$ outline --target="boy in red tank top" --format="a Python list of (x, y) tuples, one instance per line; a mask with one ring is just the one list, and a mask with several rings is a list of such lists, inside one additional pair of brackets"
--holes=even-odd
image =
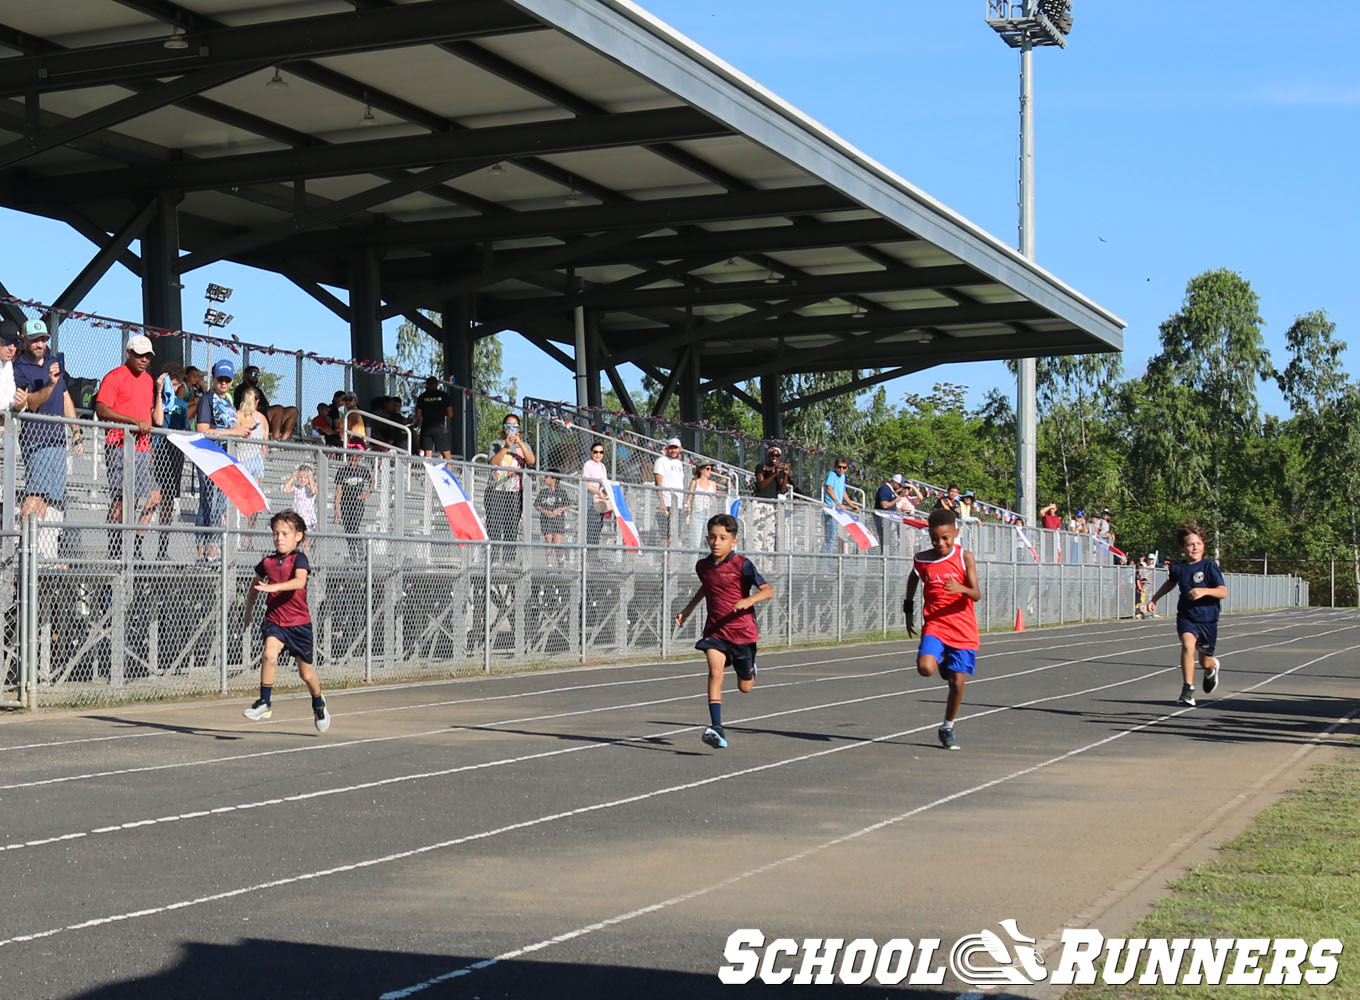
[(708, 669), (708, 703), (711, 724), (702, 735), (703, 742), (716, 749), (726, 748), (728, 744), (722, 724), (722, 688), (726, 666), (730, 661), (737, 676), (739, 692), (747, 693), (753, 689), (757, 669), (755, 659), (759, 633), (752, 606), (774, 597), (774, 591), (750, 561), (733, 550), (737, 540), (738, 522), (729, 514), (718, 514), (707, 521), (707, 540), (711, 555), (699, 561), (694, 567), (701, 583), (699, 589), (674, 621), (681, 627), (702, 598), (707, 600), (707, 616), (702, 637), (695, 647), (705, 652)]
[(939, 741), (945, 750), (959, 750), (959, 745), (954, 733), (954, 720), (962, 701), (966, 678), (974, 673), (980, 640), (974, 605), (981, 598), (973, 555), (957, 543), (958, 530), (955, 512), (938, 508), (930, 514), (928, 525), (931, 547), (916, 554), (903, 605), (909, 635), (913, 635), (914, 601), (918, 577), (923, 583), (922, 635), (917, 655), (917, 669), (920, 676), (929, 677), (939, 673), (948, 683), (948, 691), (944, 720), (938, 732)]

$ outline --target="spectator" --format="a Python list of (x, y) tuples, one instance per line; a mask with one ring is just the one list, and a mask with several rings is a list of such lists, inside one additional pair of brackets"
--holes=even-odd
[(437, 454), (445, 459), (451, 458), (451, 443), (449, 423), (453, 416), (453, 406), (451, 396), (440, 387), (439, 380), (432, 376), (427, 379), (424, 392), (416, 399), (413, 423), (418, 433), (417, 444), (420, 455), (433, 457)]
[[(846, 477), (848, 469), (848, 460), (843, 457), (837, 457), (824, 482), (822, 500), (826, 506), (840, 510), (858, 510), (858, 506), (846, 496)], [(839, 525), (837, 521), (828, 515), (826, 519), (825, 538), (825, 551), (830, 554), (835, 551), (837, 541), (836, 536)]]
[(972, 490), (968, 490), (959, 497), (957, 511), (958, 515), (961, 520), (975, 523), (979, 520), (975, 511), (975, 496)]
[(960, 510), (960, 497), (959, 486), (951, 484), (948, 488), (946, 495), (939, 498), (936, 503), (934, 509), (945, 509), (950, 510), (958, 514)]
[[(567, 513), (571, 508), (571, 497), (560, 483), (560, 470), (552, 469), (545, 474), (542, 488), (538, 491), (534, 499), (535, 507), (540, 517), (540, 526), (545, 542), (550, 545), (559, 545), (563, 543)], [(553, 551), (549, 549), (546, 555), (547, 565), (553, 566), (555, 557)]]
[(366, 450), (369, 446), (369, 435), (363, 412), (358, 409), (358, 398), (352, 393), (344, 393), (341, 399), (341, 411), (343, 415), (343, 422), (341, 426), (341, 441), (345, 447)]
[(267, 417), (269, 406), (268, 400), (263, 389), (259, 384), (260, 369), (254, 365), (249, 365), (243, 370), (241, 382), (234, 387), (232, 395), (233, 406), (240, 411), (245, 392), (249, 389), (254, 389), (258, 395), (257, 407), (259, 412)]
[(192, 415), (196, 414), (198, 402), (205, 392), (205, 374), (201, 369), (188, 365), (185, 369), (185, 400), (188, 412)]
[[(36, 516), (41, 520), (47, 519), (49, 506), (54, 505), (61, 511), (64, 500), (67, 472), (67, 429), (64, 424), (27, 419), (19, 427), (19, 444), (25, 467), (26, 495), (21, 506), (20, 517)], [(27, 392), (25, 404), (27, 412), (74, 419), (76, 411), (68, 389), (66, 372), (61, 356), (48, 356), (50, 336), (42, 320), (29, 320), (24, 325), (24, 352), (13, 361), (16, 388)], [(76, 426), (71, 436), (76, 455), (84, 452), (83, 431)]]
[(881, 554), (887, 555), (888, 540), (896, 537), (895, 525), (889, 517), (879, 516), (878, 511), (888, 512), (896, 510), (902, 493), (902, 477), (900, 473), (886, 479), (876, 492), (875, 499), (873, 523), (877, 531), (880, 543)]
[(373, 477), (361, 448), (356, 446), (347, 450), (346, 459), (337, 469), (334, 479), (335, 493), (332, 519), (334, 523), (340, 524), (346, 535), (352, 564), (359, 564), (363, 558), (364, 548), (362, 540), (358, 537), (367, 500), (372, 496)]
[[(164, 526), (172, 523), (182, 486), (184, 453), (172, 444), (164, 434), (153, 437), (152, 460), (153, 476), (160, 494), (159, 523)], [(188, 427), (188, 404), (183, 397), (187, 390), (185, 369), (175, 363), (165, 365), (157, 381), (157, 389), (164, 415), (164, 428), (168, 431), (185, 431)], [(163, 531), (158, 534), (158, 559), (167, 559), (170, 534)]]
[(307, 534), (304, 538), (301, 547), (304, 553), (310, 556), (310, 533), (315, 530), (317, 523), (317, 498), (319, 491), (314, 471), (312, 466), (304, 464), (298, 466), (283, 484), (283, 491), (292, 493), (292, 510), (302, 518)]
[(309, 436), (321, 440), (325, 443), (329, 443), (329, 439), (334, 436), (334, 428), (330, 415), (330, 407), (325, 403), (318, 403), (317, 412), (309, 424)]
[[(261, 409), (262, 394), (250, 384), (240, 396), (240, 402), (237, 407), (237, 424), (247, 429), (246, 440), (237, 446), (237, 457), (241, 465), (263, 489), (264, 459), (268, 452), (268, 446), (262, 443), (267, 440), (270, 432), (268, 421)], [(247, 528), (253, 531), (258, 515), (251, 515)], [(242, 546), (248, 548), (250, 543), (248, 537)]]
[(913, 483), (905, 480), (899, 474), (894, 477), (894, 482), (899, 483), (901, 487), (897, 504), (898, 511), (905, 514), (916, 513), (918, 506), (925, 501), (925, 494)]
[(1088, 527), (1084, 513), (1084, 509), (1077, 509), (1072, 519), (1069, 524), (1069, 530), (1074, 533), (1083, 535), (1088, 533)]
[(604, 464), (605, 450), (603, 444), (595, 443), (590, 448), (589, 457), (583, 464), (581, 472), (582, 482), (589, 496), (591, 507), (585, 512), (586, 526), (586, 544), (592, 546), (598, 545), (600, 534), (606, 517), (610, 515), (610, 505), (605, 491), (608, 487), (609, 477), (607, 468)]
[(701, 460), (689, 485), (685, 501), (685, 506), (688, 513), (690, 526), (690, 548), (699, 548), (706, 543), (708, 519), (717, 512), (717, 484), (711, 478), (714, 467), (713, 461)]
[(755, 480), (753, 487), (754, 507), (753, 542), (755, 551), (774, 551), (777, 543), (777, 507), (775, 503), (778, 497), (796, 489), (791, 480), (789, 467), (783, 460), (782, 448), (776, 445), (767, 450), (764, 462), (754, 469)]
[(1116, 539), (1110, 521), (1111, 511), (1106, 507), (1097, 517), (1092, 519), (1090, 526), (1091, 533), (1112, 544)]
[[(522, 510), (522, 469), (535, 465), (535, 456), (531, 448), (520, 436), (520, 419), (515, 413), (507, 413), (503, 420), (504, 437), (492, 444), (490, 463), (493, 467), (490, 486), (487, 496), (487, 526), (489, 537), (494, 541), (512, 541), (516, 539)], [(495, 553), (498, 559), (509, 560), (512, 551), (505, 546), (496, 546)]]
[(22, 334), (17, 324), (7, 320), (0, 322), (0, 411), (17, 410), (25, 410), (27, 400), (27, 391), (19, 387), (15, 378), (13, 363), (18, 353), (18, 349), (22, 339)]
[(271, 405), (259, 381), (261, 372), (258, 366), (250, 365), (244, 369), (241, 382), (235, 389), (233, 395), (233, 404), (239, 411), (244, 391), (248, 388), (254, 388), (259, 394), (258, 411), (265, 417), (270, 437), (279, 440), (287, 440), (291, 438), (296, 428), (298, 417), (298, 410), (296, 406)]
[(655, 485), (663, 489), (657, 494), (658, 504), (656, 519), (661, 545), (670, 547), (672, 540), (679, 527), (679, 517), (675, 515), (682, 503), (682, 491), (686, 482), (684, 464), (681, 459), (682, 445), (678, 438), (671, 438), (665, 443), (663, 455), (655, 460), (653, 472)]
[(342, 447), (342, 432), (343, 426), (342, 419), (345, 408), (345, 402), (349, 394), (343, 389), (335, 392), (328, 410), (330, 432), (325, 439), (325, 443), (331, 447)]
[[(244, 437), (250, 433), (250, 428), (238, 426), (237, 413), (229, 394), (236, 373), (232, 360), (221, 359), (212, 366), (212, 390), (200, 397), (195, 415), (195, 427), (198, 432), (217, 438)], [(206, 475), (199, 469), (200, 507), (197, 522), (199, 527), (217, 529), (223, 525), (226, 512), (227, 498)], [(200, 555), (210, 559), (217, 558), (218, 548), (213, 539), (221, 532), (213, 531), (199, 541)]]
[(400, 396), (387, 396), (383, 415), (393, 423), (381, 425), (386, 428), (386, 440), (392, 450), (409, 453), (411, 438), (407, 431), (408, 421), (402, 410)]
[[(134, 504), (141, 505), (137, 517), (137, 523), (148, 524), (161, 499), (153, 479), (151, 464), (152, 443), (150, 429), (164, 423), (163, 401), (148, 370), (154, 355), (153, 345), (149, 337), (139, 334), (131, 337), (126, 346), (125, 363), (104, 376), (95, 399), (96, 419), (109, 423), (135, 426), (133, 467), (130, 471)], [(124, 521), (125, 431), (121, 426), (105, 430), (105, 460), (110, 491), (109, 524)], [(123, 534), (115, 530), (109, 534), (108, 553), (110, 559), (122, 558)], [(140, 559), (144, 532), (137, 532), (135, 556)]]
[(1051, 503), (1040, 510), (1041, 524), (1042, 529), (1051, 531), (1062, 529), (1062, 519), (1058, 512), (1058, 507), (1056, 503)]

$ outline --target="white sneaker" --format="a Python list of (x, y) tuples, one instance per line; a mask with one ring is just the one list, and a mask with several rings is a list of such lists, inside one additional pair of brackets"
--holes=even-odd
[(325, 732), (330, 728), (331, 722), (331, 716), (325, 703), (323, 702), (322, 706), (314, 709), (314, 721), (315, 727), (318, 732)]
[(272, 714), (272, 705), (266, 702), (261, 699), (257, 699), (251, 706), (243, 710), (243, 715), (247, 718), (253, 721), (259, 721), (270, 718)]

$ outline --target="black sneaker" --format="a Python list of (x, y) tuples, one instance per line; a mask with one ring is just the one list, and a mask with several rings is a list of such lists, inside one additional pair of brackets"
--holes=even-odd
[(939, 728), (937, 735), (942, 748), (946, 750), (958, 751), (960, 747), (954, 732), (953, 727), (942, 727)]
[(1205, 670), (1202, 679), (1202, 687), (1203, 691), (1206, 695), (1211, 694), (1215, 691), (1219, 683), (1220, 675), (1220, 665), (1216, 659), (1213, 671)]
[(1194, 694), (1194, 688), (1192, 684), (1183, 684), (1178, 703), (1184, 706), (1193, 707), (1197, 704)]

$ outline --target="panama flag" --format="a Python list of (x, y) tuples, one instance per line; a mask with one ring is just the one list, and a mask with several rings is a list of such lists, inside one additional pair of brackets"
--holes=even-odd
[(622, 486), (616, 483), (608, 483), (607, 493), (623, 545), (630, 550), (637, 550), (640, 545), (640, 537), (638, 533), (629, 507), (623, 492)]
[(1122, 564), (1127, 562), (1127, 554), (1111, 544), (1108, 540), (1097, 535), (1092, 535), (1092, 540), (1096, 546), (1111, 554)]
[(167, 440), (182, 451), (198, 469), (212, 481), (243, 516), (248, 516), (269, 510), (268, 502), (256, 480), (218, 444), (199, 433), (167, 435)]
[(863, 524), (846, 511), (829, 506), (824, 507), (825, 512), (841, 526), (855, 543), (861, 552), (878, 545), (878, 540)]
[(1033, 557), (1036, 563), (1041, 561), (1039, 556), (1023, 527), (1017, 524), (1013, 526), (1018, 536)]
[(458, 480), (447, 467), (439, 464), (426, 462), (424, 466), (433, 483), (437, 495), (446, 515), (452, 533), (455, 538), (477, 541), (488, 540), (488, 535), (481, 519)]
[(735, 497), (730, 501), (729, 512), (730, 516), (735, 519), (739, 517), (739, 512), (741, 503), (741, 499), (739, 497)]

